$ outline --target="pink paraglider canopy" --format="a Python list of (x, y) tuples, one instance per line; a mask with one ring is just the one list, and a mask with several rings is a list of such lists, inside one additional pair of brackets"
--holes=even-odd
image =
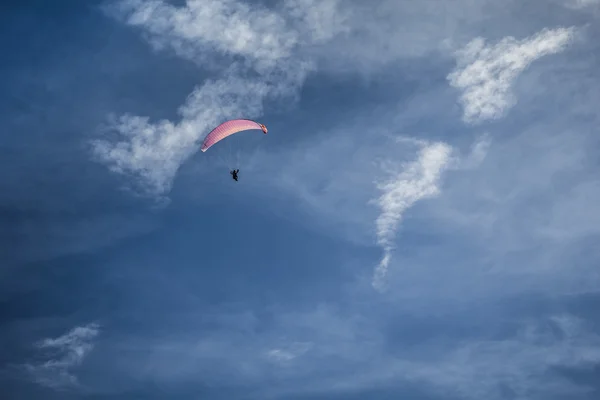
[(236, 133), (247, 130), (261, 130), (265, 134), (267, 133), (267, 129), (265, 125), (256, 122), (251, 120), (243, 119), (237, 119), (224, 122), (211, 131), (206, 137), (201, 147), (201, 151), (204, 152), (216, 143), (229, 136)]

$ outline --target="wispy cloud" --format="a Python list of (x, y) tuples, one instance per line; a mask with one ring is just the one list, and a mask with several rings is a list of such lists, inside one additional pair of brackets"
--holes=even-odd
[[(600, 337), (581, 320), (570, 315), (524, 319), (514, 316), (514, 310), (506, 310), (509, 314), (498, 313), (495, 317), (482, 317), (473, 303), (465, 311), (445, 316), (455, 322), (442, 323), (420, 313), (418, 317), (393, 309), (387, 315), (373, 312), (373, 304), (364, 304), (364, 308), (344, 311), (337, 307), (323, 306), (297, 312), (288, 311), (276, 315), (272, 326), (259, 332), (235, 332), (231, 329), (204, 331), (202, 337), (192, 333), (186, 337), (161, 337), (149, 342), (132, 339), (137, 352), (130, 352), (132, 361), (122, 373), (133, 374), (138, 379), (184, 386), (202, 376), (202, 380), (218, 386), (225, 383), (233, 388), (259, 389), (251, 398), (280, 398), (285, 395), (296, 396), (309, 393), (325, 395), (348, 393), (372, 389), (408, 387), (416, 382), (423, 390), (445, 394), (452, 393), (466, 399), (504, 399), (509, 392), (516, 398), (544, 399), (551, 394), (583, 393), (587, 390), (585, 384), (569, 380), (560, 370), (593, 368), (600, 360)], [(478, 327), (466, 337), (447, 330), (448, 326), (456, 328)], [(499, 332), (492, 328), (480, 329), (491, 321), (494, 326), (499, 318), (506, 319)], [(282, 337), (301, 340), (285, 345)], [(391, 330), (390, 321), (395, 319), (397, 330)], [(439, 332), (430, 332), (435, 326), (445, 327)], [(127, 352), (127, 347), (119, 346), (117, 352)], [(190, 316), (189, 322), (193, 327), (195, 317)]]
[[(268, 98), (293, 97), (313, 66), (310, 60), (293, 57), (298, 48), (323, 42), (344, 31), (342, 14), (336, 11), (337, 1), (287, 1), (276, 11), (235, 1), (188, 1), (184, 7), (176, 7), (161, 1), (144, 2), (135, 0), (126, 0), (108, 9), (111, 14), (124, 19), (128, 24), (141, 28), (150, 42), (158, 49), (170, 48), (181, 56), (201, 64), (212, 63), (215, 57), (206, 57), (207, 52), (228, 57), (227, 67), (216, 68), (221, 77), (206, 82), (191, 94), (179, 111), (181, 118), (179, 122), (164, 120), (154, 123), (147, 117), (124, 115), (111, 126), (121, 139), (117, 141), (102, 139), (93, 142), (93, 149), (99, 160), (108, 164), (112, 171), (136, 176), (140, 179), (144, 190), (160, 196), (169, 191), (176, 173), (181, 164), (198, 150), (199, 141), (217, 124), (227, 119), (240, 117), (255, 118), (261, 114), (263, 101)], [(236, 62), (234, 57), (242, 58), (244, 62)]]
[(452, 148), (444, 143), (433, 143), (422, 148), (416, 160), (404, 166), (402, 171), (394, 174), (393, 178), (377, 187), (384, 193), (378, 198), (377, 203), (381, 210), (381, 215), (376, 219), (378, 243), (383, 249), (384, 253), (383, 257), (375, 270), (373, 280), (373, 286), (379, 290), (384, 289), (384, 281), (391, 259), (391, 254), (394, 247), (393, 241), (399, 223), (404, 212), (420, 199), (436, 196), (439, 192), (439, 180), (444, 170), (448, 168), (451, 158)]
[(36, 343), (36, 347), (44, 353), (45, 362), (31, 363), (25, 365), (26, 370), (37, 384), (56, 389), (60, 389), (77, 385), (77, 379), (72, 370), (81, 364), (85, 358), (94, 346), (93, 341), (99, 333), (100, 326), (94, 323), (83, 326), (76, 327), (64, 335), (54, 338), (48, 338)]
[[(559, 373), (561, 369), (581, 369), (592, 368), (600, 362), (600, 337), (588, 328), (585, 322), (571, 315), (559, 315), (531, 320), (512, 321), (516, 330), (512, 333), (496, 337), (484, 336), (455, 341), (449, 338), (436, 339), (427, 334), (426, 339), (418, 340), (410, 346), (398, 344), (400, 348), (390, 348), (377, 329), (367, 330), (360, 324), (367, 322), (357, 318), (341, 321), (338, 314), (335, 325), (322, 323), (313, 325), (317, 348), (321, 353), (312, 359), (304, 360), (312, 369), (299, 369), (312, 384), (310, 389), (299, 387), (297, 380), (292, 391), (310, 391), (326, 393), (362, 390), (373, 388), (397, 387), (412, 382), (418, 382), (431, 391), (445, 394), (452, 393), (466, 399), (504, 399), (509, 392), (516, 398), (546, 398), (550, 395), (584, 393), (590, 389), (583, 383), (574, 382)], [(350, 327), (361, 334), (337, 335), (331, 338), (328, 334), (335, 328)], [(321, 368), (338, 372), (335, 377), (321, 373)], [(471, 319), (477, 319), (477, 315), (471, 315)], [(313, 367), (318, 359), (319, 367)]]
[(266, 352), (266, 355), (268, 359), (279, 364), (284, 364), (293, 360), (300, 356), (301, 356), (308, 352), (315, 345), (310, 342), (294, 342), (289, 345), (284, 347), (271, 349)]
[(458, 167), (467, 169), (479, 167), (486, 157), (489, 151), (492, 141), (492, 140), (489, 134), (485, 134), (480, 137), (472, 144), (470, 154), (466, 157), (460, 161), (460, 165)]
[(557, 373), (557, 368), (589, 368), (600, 363), (600, 338), (586, 329), (585, 324), (577, 318), (569, 315), (559, 315), (548, 319), (526, 323), (516, 335), (502, 340), (482, 340), (464, 344), (450, 351), (442, 351), (443, 355), (431, 363), (411, 362), (406, 365), (406, 375), (409, 379), (426, 380), (445, 391), (450, 390), (467, 399), (505, 399), (507, 394), (512, 398), (548, 398), (547, 396), (584, 394), (589, 388), (571, 381)]
[(519, 75), (523, 71), (534, 61), (546, 55), (555, 54), (565, 49), (572, 40), (575, 33), (575, 28), (560, 28), (556, 29), (545, 29), (530, 37), (520, 40), (510, 37), (505, 38), (495, 45), (486, 45), (484, 38), (477, 38), (473, 40), (464, 48), (456, 53), (457, 65), (455, 70), (448, 75), (449, 84), (463, 92), (460, 98), (464, 109), (463, 119), (470, 124), (503, 116), (508, 109), (515, 105), (516, 100), (511, 91), (511, 86)]
[(577, 9), (585, 9), (589, 7), (592, 7), (600, 5), (600, 1), (598, 0), (567, 0), (566, 2), (566, 6), (570, 8)]

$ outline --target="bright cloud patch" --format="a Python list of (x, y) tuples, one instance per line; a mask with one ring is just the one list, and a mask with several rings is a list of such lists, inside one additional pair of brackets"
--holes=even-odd
[[(126, 115), (121, 117), (113, 128), (122, 140), (98, 140), (93, 143), (95, 155), (115, 172), (140, 177), (145, 192), (155, 195), (162, 195), (170, 190), (174, 178), (181, 164), (199, 149), (199, 141), (217, 124), (231, 118), (255, 118), (262, 113), (262, 101), (268, 98), (295, 94), (311, 68), (310, 60), (292, 58), (294, 51), (299, 47), (323, 42), (344, 31), (342, 14), (337, 11), (337, 1), (314, 2), (307, 0), (287, 1), (277, 12), (235, 1), (188, 1), (184, 7), (176, 7), (161, 1), (125, 0), (109, 10), (111, 14), (124, 19), (129, 24), (143, 29), (149, 41), (158, 49), (171, 48), (180, 56), (202, 63), (214, 59), (206, 53), (242, 57), (246, 63), (227, 63), (233, 66), (222, 71), (221, 78), (207, 82), (191, 94), (180, 110), (181, 119), (178, 123), (165, 120), (153, 123), (146, 117)], [(250, 70), (255, 77), (251, 79), (242, 77)]]
[(215, 50), (220, 53), (230, 55), (238, 55), (250, 60), (260, 69), (276, 67), (279, 61), (292, 55), (293, 48), (306, 42), (311, 43), (330, 39), (337, 33), (343, 30), (344, 17), (337, 9), (338, 1), (288, 0), (281, 4), (279, 10), (271, 10), (235, 0), (210, 0), (206, 1), (188, 0), (184, 7), (177, 7), (160, 0), (143, 1), (139, 0), (124, 0), (110, 12), (124, 19), (129, 25), (144, 29), (149, 41), (158, 49), (171, 48), (179, 55), (193, 60), (206, 59), (205, 54), (206, 50)]
[(77, 379), (72, 370), (81, 364), (86, 356), (94, 347), (92, 341), (99, 333), (99, 326), (95, 324), (88, 324), (88, 325), (75, 328), (63, 335), (56, 338), (52, 338), (44, 339), (35, 346), (46, 354), (46, 361), (38, 363), (25, 365), (26, 369), (38, 384), (56, 389), (77, 384)]
[(486, 46), (485, 40), (481, 38), (474, 39), (463, 49), (457, 53), (457, 68), (447, 76), (451, 86), (463, 91), (461, 102), (464, 108), (463, 118), (466, 122), (473, 123), (500, 117), (517, 102), (511, 91), (511, 86), (520, 73), (536, 60), (546, 55), (555, 54), (563, 50), (571, 41), (574, 35), (574, 28), (561, 28), (552, 30), (546, 29), (535, 35), (519, 41), (512, 37), (505, 38), (496, 45)]
[(384, 256), (375, 270), (373, 281), (373, 286), (378, 289), (383, 289), (385, 279), (391, 258), (391, 253), (394, 247), (393, 242), (396, 230), (404, 212), (420, 199), (436, 196), (439, 192), (438, 184), (442, 173), (449, 165), (452, 148), (444, 143), (436, 143), (426, 146), (421, 150), (417, 160), (405, 166), (404, 170), (385, 183), (378, 186), (382, 193), (377, 202), (382, 212), (376, 222), (377, 228), (378, 244), (384, 249)]
[(262, 97), (271, 90), (266, 84), (259, 82), (252, 82), (238, 78), (231, 78), (207, 83), (193, 92), (184, 106), (179, 109), (183, 119), (177, 123), (165, 120), (152, 124), (147, 117), (123, 116), (113, 127), (124, 139), (117, 142), (98, 140), (93, 143), (95, 152), (100, 159), (109, 164), (111, 169), (116, 172), (137, 175), (142, 181), (148, 191), (155, 194), (162, 194), (168, 191), (181, 164), (199, 149), (199, 142), (210, 129), (232, 115), (254, 116), (262, 112)]
[(289, 56), (291, 49), (298, 40), (296, 33), (286, 30), (285, 21), (280, 15), (264, 9), (258, 9), (237, 1), (188, 1), (185, 7), (176, 7), (162, 1), (125, 0), (121, 3), (118, 10), (125, 17), (128, 24), (144, 29), (150, 42), (159, 49), (169, 47), (175, 50), (177, 54), (194, 59), (210, 48), (226, 54), (235, 54), (250, 58), (255, 62), (267, 66), (273, 65), (278, 59)]

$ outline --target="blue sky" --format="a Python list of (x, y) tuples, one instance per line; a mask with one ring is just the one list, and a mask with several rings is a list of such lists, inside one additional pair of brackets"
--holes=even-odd
[[(399, 399), (596, 399), (600, 396), (599, 239), (600, 235), (598, 137), (600, 3), (596, 0), (498, 1), (485, 0), (377, 1), (296, 0), (274, 1), (208, 0), (63, 1), (56, 4), (32, 0), (6, 3), (0, 14), (0, 147), (0, 238), (0, 390), (7, 399)], [(249, 117), (267, 125), (270, 134), (241, 133), (201, 154), (201, 139), (221, 121)], [(233, 182), (227, 171), (237, 165), (241, 181)]]

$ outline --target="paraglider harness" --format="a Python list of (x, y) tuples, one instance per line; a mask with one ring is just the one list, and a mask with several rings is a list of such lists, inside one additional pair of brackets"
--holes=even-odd
[(230, 171), (230, 173), (235, 181), (238, 181), (238, 177), (239, 169), (235, 169), (235, 170)]

